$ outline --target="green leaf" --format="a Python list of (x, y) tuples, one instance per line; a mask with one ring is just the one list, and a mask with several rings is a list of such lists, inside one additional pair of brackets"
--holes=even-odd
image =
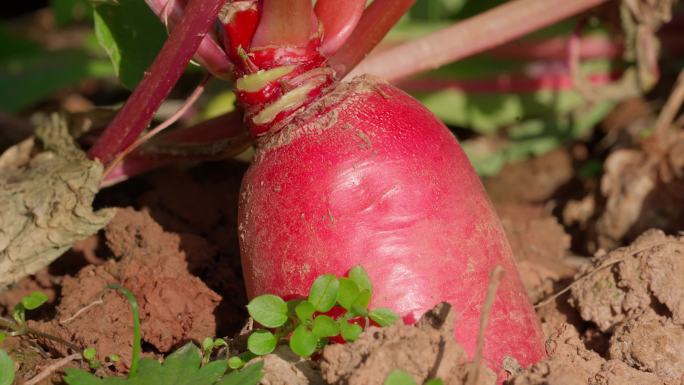
[(313, 322), (312, 333), (320, 338), (330, 337), (338, 335), (340, 332), (339, 325), (331, 317), (324, 315), (320, 315), (315, 318)]
[(45, 303), (48, 299), (47, 295), (41, 292), (34, 292), (29, 295), (22, 298), (21, 302), (25, 309), (32, 310), (36, 309)]
[(14, 381), (15, 377), (15, 368), (14, 364), (12, 360), (9, 356), (4, 350), (0, 349), (0, 385), (12, 385)]
[(201, 352), (194, 344), (190, 343), (185, 345), (167, 357), (162, 365), (154, 359), (145, 358), (141, 360), (137, 377), (126, 379), (118, 377), (110, 377), (101, 379), (87, 372), (77, 369), (69, 368), (65, 370), (66, 374), (64, 381), (70, 385), (155, 385), (159, 384), (170, 385), (210, 385), (215, 384), (228, 368), (225, 360), (214, 361), (204, 366), (200, 366), (201, 362)]
[(0, 332), (0, 343), (1, 345), (4, 341), (6, 337), (6, 333), (1, 331)]
[(110, 57), (116, 73), (127, 88), (132, 89), (136, 86), (162, 46), (167, 35), (164, 27), (143, 0), (118, 0), (118, 5), (112, 4), (99, 4), (94, 9), (95, 33), (98, 41)]
[(250, 315), (255, 321), (268, 328), (274, 328), (282, 326), (288, 320), (288, 308), (286, 302), (278, 296), (268, 294), (259, 296), (253, 299), (247, 306), (248, 311)]
[(367, 273), (363, 267), (358, 265), (349, 270), (348, 278), (355, 282), (359, 288), (363, 290), (363, 289), (367, 290), (372, 293), (373, 291), (372, 284), (370, 279)]
[(82, 355), (84, 359), (90, 361), (96, 358), (96, 349), (92, 347), (90, 347), (85, 349), (84, 348)]
[(330, 311), (337, 301), (339, 285), (339, 280), (334, 275), (326, 274), (318, 277), (311, 286), (310, 292), (308, 300), (312, 303), (317, 311), (324, 312)]
[(294, 331), (291, 336), (289, 344), (291, 350), (296, 354), (302, 357), (309, 357), (315, 351), (318, 342), (318, 338), (310, 331), (303, 325), (299, 325)]
[(250, 365), (239, 371), (234, 371), (227, 375), (219, 382), (215, 385), (257, 385), (261, 380), (263, 376), (263, 370), (264, 362), (260, 361)]
[(356, 340), (363, 331), (362, 327), (359, 324), (351, 323), (344, 319), (341, 319), (338, 321), (340, 329), (340, 333), (345, 341), (352, 342)]
[(248, 337), (248, 350), (253, 353), (257, 355), (265, 355), (271, 353), (275, 348), (277, 344), (277, 340), (276, 336), (272, 333), (268, 331), (264, 330), (256, 330)]
[(227, 344), (225, 340), (221, 338), (218, 338), (214, 340), (213, 344), (213, 348), (215, 349), (221, 347), (227, 346)]
[(295, 313), (297, 317), (301, 322), (305, 322), (312, 319), (312, 317), (315, 312), (315, 309), (312, 303), (308, 301), (301, 301), (295, 308)]
[(369, 311), (369, 317), (375, 322), (382, 327), (390, 326), (396, 322), (400, 317), (395, 313), (391, 310), (387, 308), (377, 308)]
[(359, 296), (361, 290), (359, 286), (352, 280), (348, 278), (339, 278), (339, 292), (337, 301), (343, 308), (350, 311), (354, 302)]
[(368, 313), (368, 307), (370, 302), (371, 296), (371, 292), (367, 291), (368, 290), (364, 290), (359, 293), (358, 297), (354, 301), (350, 309), (353, 314), (361, 316), (366, 316)]
[(211, 351), (213, 348), (214, 342), (212, 338), (210, 337), (205, 337), (202, 343), (202, 349), (206, 352), (211, 352)]
[(424, 384), (427, 385), (444, 385), (443, 381), (440, 379), (430, 379)]
[(70, 51), (46, 52), (41, 51), (24, 53), (0, 61), (0, 108), (4, 109), (9, 112), (17, 112), (42, 100), (67, 87), (74, 86), (89, 78), (102, 78), (114, 76), (111, 64), (105, 59), (94, 58), (84, 50), (68, 50)]
[(233, 356), (228, 359), (228, 367), (232, 369), (238, 369), (242, 368), (245, 364), (241, 357), (237, 356)]
[(418, 385), (415, 381), (409, 374), (404, 371), (399, 369), (394, 369), (388, 376), (383, 384), (386, 385)]

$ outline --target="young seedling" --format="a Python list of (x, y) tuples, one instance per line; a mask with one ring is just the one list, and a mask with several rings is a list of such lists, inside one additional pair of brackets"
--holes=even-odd
[[(67, 367), (64, 381), (70, 385), (99, 385), (113, 383), (124, 385), (156, 385), (172, 379), (174, 384), (213, 385), (256, 385), (261, 379), (263, 375), (263, 362), (255, 363), (241, 370), (236, 370), (226, 373), (229, 369), (227, 360), (208, 361), (213, 349), (226, 345), (225, 341), (221, 339), (206, 338), (203, 342), (202, 351), (192, 343), (188, 343), (170, 355), (161, 363), (154, 359), (138, 359), (140, 352), (141, 341), (139, 316), (136, 298), (129, 290), (119, 285), (109, 285), (108, 288), (117, 290), (125, 296), (130, 302), (133, 315), (134, 336), (131, 368), (127, 379), (111, 377), (102, 379), (86, 371)], [(92, 347), (83, 351), (82, 355), (93, 370), (102, 364), (96, 358), (96, 351)], [(119, 360), (118, 355), (110, 355), (107, 360), (114, 362)], [(2, 371), (2, 351), (0, 351), (0, 380)], [(11, 385), (3, 383), (0, 381), (0, 385)]]
[[(339, 342), (356, 340), (365, 328), (373, 324), (380, 326), (389, 326), (400, 318), (392, 310), (385, 308), (369, 309), (373, 288), (366, 272), (361, 266), (354, 266), (345, 277), (338, 278), (330, 274), (321, 275), (313, 282), (307, 298), (300, 298), (287, 301), (278, 296), (267, 294), (256, 297), (247, 306), (250, 315), (257, 323), (270, 330), (262, 329), (255, 330), (249, 337), (247, 345), (249, 352), (259, 356), (273, 352), (281, 340), (288, 340), (289, 347), (296, 354), (303, 357), (309, 357), (331, 341)], [(233, 365), (240, 365), (244, 360), (240, 357), (231, 357)]]
[(208, 363), (214, 350), (227, 346), (227, 343), (221, 338), (215, 338), (207, 337), (202, 341), (203, 358), (202, 362), (204, 366)]
[[(412, 377), (408, 373), (404, 371), (399, 369), (394, 369), (388, 376), (383, 384), (384, 385), (418, 385)], [(444, 385), (443, 381), (440, 379), (430, 379), (423, 385)]]
[(101, 362), (97, 359), (97, 353), (95, 348), (91, 347), (90, 347), (83, 350), (82, 355), (83, 359), (86, 360), (86, 361), (91, 369), (96, 369), (101, 367), (102, 366)]
[(34, 310), (38, 308), (44, 304), (48, 299), (47, 295), (41, 292), (34, 292), (29, 295), (22, 298), (20, 302), (14, 307), (12, 314), (13, 317), (16, 322), (21, 325), (25, 324), (26, 320), (25, 316), (27, 310)]

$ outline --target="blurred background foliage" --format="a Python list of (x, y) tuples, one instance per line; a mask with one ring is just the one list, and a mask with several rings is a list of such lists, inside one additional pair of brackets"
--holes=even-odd
[[(508, 162), (547, 152), (571, 140), (587, 138), (620, 99), (649, 90), (623, 86), (615, 92), (592, 92), (602, 88), (614, 89), (636, 63), (624, 57), (621, 23), (609, 11), (566, 21), (535, 33), (519, 41), (415, 77), (398, 84), (414, 95), (454, 130), (477, 169), (483, 175), (494, 175)], [(0, 115), (27, 117), (37, 110), (64, 108), (63, 96), (77, 94), (90, 106), (119, 106), (138, 81), (163, 42), (167, 32), (142, 0), (30, 0), (4, 10), (0, 27)], [(378, 49), (383, 49), (424, 35), (499, 5), (506, 0), (418, 0), (411, 10), (392, 31)], [(234, 100), (225, 83), (214, 81), (201, 99), (191, 120), (205, 119), (232, 109)], [(596, 49), (581, 58), (576, 74), (569, 71), (568, 41), (573, 35)], [(587, 80), (594, 97), (588, 97), (588, 92), (574, 87), (577, 75)], [(173, 96), (159, 114), (173, 109), (180, 101)], [(192, 65), (188, 70), (191, 80), (200, 71)], [(176, 98), (188, 93), (179, 91)]]

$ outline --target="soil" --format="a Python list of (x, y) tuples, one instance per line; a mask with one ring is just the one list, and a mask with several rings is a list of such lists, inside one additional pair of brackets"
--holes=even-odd
[[(106, 285), (118, 283), (130, 289), (139, 301), (145, 355), (161, 357), (188, 341), (201, 342), (206, 336), (235, 336), (247, 319), (234, 220), (240, 177), (246, 165), (235, 162), (214, 162), (192, 167), (163, 169), (103, 191), (97, 198), (96, 207), (118, 207), (116, 216), (101, 232), (75, 244), (70, 251), (47, 268), (19, 282), (14, 288), (0, 293), (0, 308), (6, 313), (25, 295), (36, 290), (48, 294), (49, 304), (29, 314), (29, 326), (84, 347), (95, 347), (101, 360), (114, 353), (122, 359), (99, 370), (99, 374), (125, 373), (129, 365), (132, 340), (132, 317), (129, 301)], [(512, 173), (528, 173), (530, 193), (511, 188), (512, 194), (506, 196), (506, 184), (521, 185), (511, 176), (486, 181), (512, 247), (531, 301), (539, 302), (574, 281), (570, 291), (537, 309), (547, 339), (547, 359), (525, 370), (511, 363), (509, 384), (681, 384), (684, 374), (684, 282), (676, 277), (684, 276), (684, 236), (669, 236), (658, 230), (647, 231), (627, 246), (597, 253), (592, 259), (573, 255), (573, 238), (585, 236), (564, 225), (561, 218), (574, 197), (565, 193), (568, 185), (576, 185), (571, 152), (558, 151), (548, 155), (544, 162), (558, 167), (539, 168), (538, 160), (508, 166)], [(443, 321), (453, 316), (446, 305), (434, 310), (415, 326), (396, 325), (388, 328), (371, 328), (352, 344), (327, 346), (316, 361), (302, 360), (283, 347), (265, 358), (264, 385), (327, 385), (382, 384), (389, 372), (400, 367), (420, 383), (437, 376), (448, 385), (467, 384), (474, 370)], [(50, 340), (9, 338), (4, 347), (22, 363), (18, 375), (28, 379), (54, 360), (70, 352), (64, 345)], [(496, 384), (496, 380), (490, 370), (482, 366), (477, 384)], [(60, 375), (54, 375), (42, 383), (61, 383)], [(590, 217), (601, 218), (600, 206), (593, 207)], [(535, 172), (543, 175), (535, 185)]]

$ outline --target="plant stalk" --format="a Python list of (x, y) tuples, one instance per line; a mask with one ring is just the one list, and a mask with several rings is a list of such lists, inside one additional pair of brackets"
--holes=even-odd
[(88, 155), (92, 159), (97, 159), (106, 165), (114, 159), (117, 154), (132, 144), (151, 121), (155, 112), (177, 82), (211, 26), (215, 21), (219, 11), (226, 0), (190, 0), (185, 10), (182, 21), (171, 32), (169, 37), (142, 80), (124, 106), (90, 150)]
[(404, 78), (424, 71), (433, 69), (449, 63), (503, 44), (609, 1), (607, 0), (515, 0), (501, 5), (444, 29), (369, 57), (349, 73), (348, 77), (364, 74), (370, 74), (392, 81)]
[(337, 73), (340, 78), (344, 77), (350, 71), (380, 42), (387, 33), (415, 2), (415, 0), (375, 0), (364, 12), (356, 27), (340, 50), (329, 59), (329, 64)]

